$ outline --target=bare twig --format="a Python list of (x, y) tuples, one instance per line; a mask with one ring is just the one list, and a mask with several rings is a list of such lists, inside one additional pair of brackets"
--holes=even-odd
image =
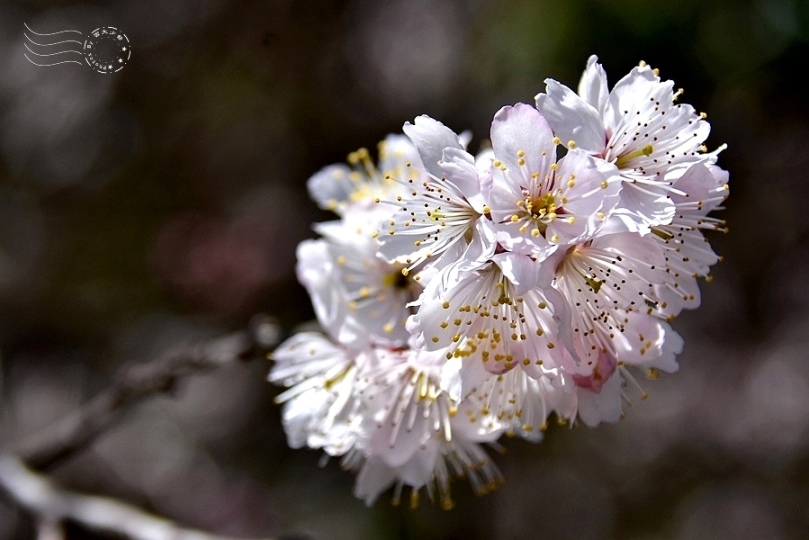
[(93, 530), (121, 535), (134, 540), (228, 540), (228, 537), (218, 536), (200, 531), (183, 528), (168, 520), (154, 516), (116, 500), (104, 497), (76, 494), (63, 490), (44, 477), (27, 468), (18, 457), (0, 454), (0, 488), (6, 492), (14, 502), (48, 526), (40, 531), (42, 538), (53, 538), (53, 533), (59, 530), (59, 525), (67, 519)]
[(257, 346), (266, 347), (270, 345), (268, 336), (278, 336), (272, 332), (272, 322), (266, 317), (254, 319), (250, 331), (239, 332), (223, 337), (172, 351), (159, 360), (127, 367), (118, 374), (112, 386), (55, 424), (10, 449), (11, 453), (18, 455), (23, 461), (36, 470), (46, 470), (68, 458), (92, 442), (111, 425), (126, 408), (152, 395), (169, 392), (180, 379), (188, 375), (205, 372), (248, 357)]

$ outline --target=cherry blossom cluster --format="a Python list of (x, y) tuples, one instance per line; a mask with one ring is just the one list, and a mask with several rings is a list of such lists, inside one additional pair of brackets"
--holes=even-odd
[(349, 154), (347, 163), (328, 166), (308, 180), (312, 199), (339, 218), (313, 227), (319, 236), (298, 246), (298, 279), (309, 292), (322, 332), (299, 332), (276, 349), (269, 380), (287, 388), (278, 397), (290, 446), (321, 449), (357, 474), (355, 494), (370, 504), (391, 485), (396, 503), (407, 487), (411, 505), (423, 494), (451, 508), (450, 480), (464, 475), (481, 494), (501, 484), (503, 477), (484, 449), (506, 434), (539, 442), (552, 414), (563, 424), (616, 422), (632, 399), (647, 397), (636, 377), (656, 378), (660, 371), (675, 372), (683, 341), (669, 324), (678, 313), (700, 305), (699, 278), (708, 278), (710, 267), (718, 261), (702, 231), (726, 229), (723, 222), (707, 214), (719, 208), (728, 194), (728, 173), (715, 164), (722, 147), (710, 153), (704, 145), (711, 126), (693, 107), (678, 102), (681, 91), (643, 62), (609, 89), (605, 72), (595, 56), (589, 58), (577, 92), (549, 78), (535, 103), (502, 107), (494, 116), (486, 148), (474, 155), (466, 148), (470, 138), (424, 115), (379, 143), (377, 163), (365, 148)]

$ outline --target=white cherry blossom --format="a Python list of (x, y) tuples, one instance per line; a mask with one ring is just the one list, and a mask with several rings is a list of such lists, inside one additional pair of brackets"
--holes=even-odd
[(408, 341), (409, 334), (405, 328), (405, 322), (411, 311), (407, 306), (419, 293), (422, 287), (402, 274), (402, 265), (389, 264), (376, 256), (377, 243), (362, 225), (347, 219), (343, 221), (318, 224), (315, 229), (324, 236), (320, 239), (304, 241), (299, 245), (297, 271), (299, 279), (309, 293), (318, 319), (325, 330), (339, 342), (351, 347), (363, 347), (370, 343), (382, 343), (402, 346)]
[(549, 78), (534, 107), (524, 104), (503, 107), (492, 117), (490, 146), (475, 155), (466, 150), (468, 137), (425, 115), (403, 125), (404, 135), (389, 135), (380, 146), (378, 165), (364, 148), (349, 155), (349, 165), (330, 165), (309, 179), (309, 192), (322, 208), (333, 210), (340, 219), (314, 225), (319, 238), (299, 244), (297, 276), (309, 294), (323, 334), (302, 331), (277, 348), (269, 380), (285, 387), (276, 400), (283, 405), (283, 423), (290, 446), (321, 449), (357, 475), (354, 494), (371, 505), (389, 487), (397, 504), (405, 499), (414, 507), (424, 498), (452, 508), (451, 480), (463, 475), (481, 495), (502, 483), (503, 477), (485, 450), (505, 434), (539, 442), (554, 415), (559, 423), (593, 425), (620, 420), (634, 400), (648, 397), (640, 380), (675, 371), (685, 342), (669, 323), (681, 312), (700, 305), (699, 278), (710, 279), (710, 268), (719, 261), (704, 231), (726, 231), (725, 222), (709, 214), (720, 209), (728, 194), (728, 173), (717, 165), (722, 146), (709, 154), (703, 146), (710, 126), (691, 106), (676, 103), (681, 92), (643, 62), (609, 89), (605, 72), (591, 56), (576, 92)]
[[(421, 170), (421, 162), (417, 151), (408, 138), (403, 135), (390, 135), (378, 145), (378, 164), (374, 164), (369, 151), (364, 147), (348, 154), (348, 164), (334, 164), (326, 166), (311, 177), (307, 183), (309, 194), (321, 208), (332, 211), (342, 216), (352, 211), (360, 211), (372, 208), (376, 199), (380, 197), (393, 197), (401, 189), (396, 179), (411, 172)], [(416, 168), (408, 168), (411, 164)]]
[(284, 408), (282, 417), (289, 444), (293, 449), (304, 446), (323, 449), (328, 455), (339, 456), (347, 452), (363, 439), (365, 419), (362, 409), (362, 404), (355, 389), (357, 369), (365, 360), (364, 354), (353, 354), (318, 333), (302, 332), (293, 336), (276, 349), (272, 356), (274, 363), (269, 375), (269, 381), (289, 388), (276, 398), (276, 402), (283, 404)]
[(421, 297), (418, 312), (410, 318), (409, 327), (418, 338), (417, 343), (429, 350), (448, 349), (447, 358), (457, 357), (464, 358), (467, 363), (481, 362), (488, 372), (503, 373), (518, 366), (534, 377), (541, 377), (546, 369), (554, 367), (558, 362), (556, 349), (563, 338), (564, 331), (559, 329), (559, 321), (566, 318), (567, 308), (558, 293), (550, 287), (550, 279), (542, 277), (540, 264), (527, 256), (514, 253), (493, 254), (491, 260), (470, 268), (460, 264), (450, 266), (427, 285)]
[(624, 184), (620, 213), (625, 216), (625, 225), (629, 230), (648, 232), (651, 226), (668, 223), (674, 215), (674, 207), (670, 197), (671, 183), (691, 165), (709, 159), (704, 153), (704, 144), (711, 126), (689, 105), (676, 102), (683, 90), (674, 90), (673, 81), (662, 81), (656, 71), (643, 62), (615, 84), (612, 90), (608, 90), (606, 73), (595, 55), (591, 56), (576, 92), (552, 79), (546, 79), (546, 92), (536, 95), (537, 107), (547, 119), (557, 136), (575, 141), (577, 147), (615, 164), (620, 171)]
[(618, 200), (620, 180), (614, 167), (603, 160), (597, 160), (579, 150), (573, 149), (564, 157), (557, 161), (556, 154), (560, 140), (554, 136), (547, 122), (533, 107), (523, 104), (503, 108), (495, 115), (491, 133), (494, 158), (491, 188), (485, 197), (498, 233), (498, 240), (505, 249), (531, 256), (541, 262), (560, 247), (590, 238), (610, 215)]
[[(424, 170), (402, 175), (396, 180), (402, 185), (395, 197), (380, 197), (379, 202), (392, 208), (389, 223), (383, 223), (379, 230), (380, 255), (389, 261), (405, 264), (409, 270), (424, 262), (442, 267), (447, 259), (454, 260), (473, 239), (477, 222), (482, 216), (485, 206), (482, 199), (480, 174), (475, 164), (475, 158), (464, 149), (464, 142), (461, 137), (439, 122), (427, 116), (417, 117), (414, 124), (406, 123), (404, 129), (423, 159)], [(447, 254), (443, 262), (439, 256)]]

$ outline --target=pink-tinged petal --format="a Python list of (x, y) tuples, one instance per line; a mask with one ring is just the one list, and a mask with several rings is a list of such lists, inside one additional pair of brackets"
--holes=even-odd
[(602, 154), (607, 140), (607, 135), (601, 116), (596, 108), (584, 100), (569, 88), (552, 79), (546, 79), (546, 93), (541, 93), (536, 96), (536, 106), (552, 127), (554, 132), (565, 144), (572, 139), (578, 147), (592, 154)]
[(699, 212), (707, 214), (722, 202), (723, 197), (717, 197), (717, 193), (727, 184), (729, 176), (727, 171), (715, 166), (708, 167), (704, 164), (698, 163), (690, 166), (682, 176), (676, 180), (671, 198), (675, 204), (699, 203)]
[(573, 379), (577, 387), (590, 390), (596, 393), (600, 392), (604, 385), (615, 372), (617, 368), (617, 361), (614, 356), (610, 353), (602, 351), (599, 355), (596, 364), (588, 375), (573, 374)]
[[(548, 168), (555, 160), (555, 146), (553, 142), (553, 134), (547, 121), (535, 108), (523, 103), (519, 103), (513, 106), (505, 106), (495, 114), (491, 128), (492, 147), (496, 158), (505, 165), (508, 175), (515, 181), (530, 181), (532, 173), (538, 173), (540, 177), (544, 177)], [(523, 171), (522, 176), (516, 171)], [(528, 187), (527, 183), (522, 187)]]
[(516, 369), (499, 376), (490, 375), (468, 395), (463, 404), (472, 409), (473, 414), (485, 416), (484, 423), (507, 429), (510, 433), (535, 442), (541, 440), (548, 416), (553, 409), (556, 400), (548, 396), (555, 391), (553, 384), (556, 376), (552, 374), (532, 378), (523, 370)]
[(404, 124), (403, 130), (417, 148), (425, 168), (431, 174), (436, 177), (441, 177), (442, 173), (438, 163), (442, 160), (444, 149), (451, 148), (464, 150), (464, 146), (456, 133), (440, 122), (426, 115), (416, 117), (413, 124), (408, 122)]
[(579, 417), (586, 426), (594, 427), (603, 422), (615, 423), (620, 419), (622, 411), (621, 377), (615, 374), (604, 384), (598, 393), (585, 389), (577, 390)]
[(268, 378), (271, 382), (290, 387), (276, 397), (276, 401), (284, 404), (283, 422), (290, 446), (297, 448), (305, 445), (314, 448), (321, 448), (330, 455), (342, 455), (353, 447), (360, 433), (356, 428), (356, 414), (359, 405), (354, 390), (357, 365), (362, 363), (361, 355), (348, 355), (346, 350), (331, 343), (324, 335), (303, 331), (289, 339), (279, 346), (273, 354), (274, 365)]
[(479, 178), (481, 189), (481, 193), (484, 198), (484, 202), (488, 201), (487, 197), (491, 190), (493, 181), (493, 171), (494, 173), (493, 163), (495, 159), (494, 152), (489, 148), (479, 153), (475, 158), (475, 164), (479, 174)]

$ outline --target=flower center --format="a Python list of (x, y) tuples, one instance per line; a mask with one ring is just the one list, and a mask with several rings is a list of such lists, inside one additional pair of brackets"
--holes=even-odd
[(531, 215), (533, 219), (545, 222), (549, 222), (556, 218), (556, 211), (557, 209), (555, 197), (551, 193), (547, 193), (533, 200), (530, 199), (526, 200), (526, 209)]
[(628, 167), (630, 161), (634, 159), (642, 156), (647, 157), (653, 153), (654, 149), (651, 144), (647, 144), (647, 145), (639, 149), (629, 153), (620, 155), (616, 160), (615, 164), (619, 169), (623, 169)]
[(401, 269), (397, 268), (397, 269), (385, 275), (382, 281), (384, 286), (398, 290), (403, 290), (409, 288), (413, 280), (405, 273)]

